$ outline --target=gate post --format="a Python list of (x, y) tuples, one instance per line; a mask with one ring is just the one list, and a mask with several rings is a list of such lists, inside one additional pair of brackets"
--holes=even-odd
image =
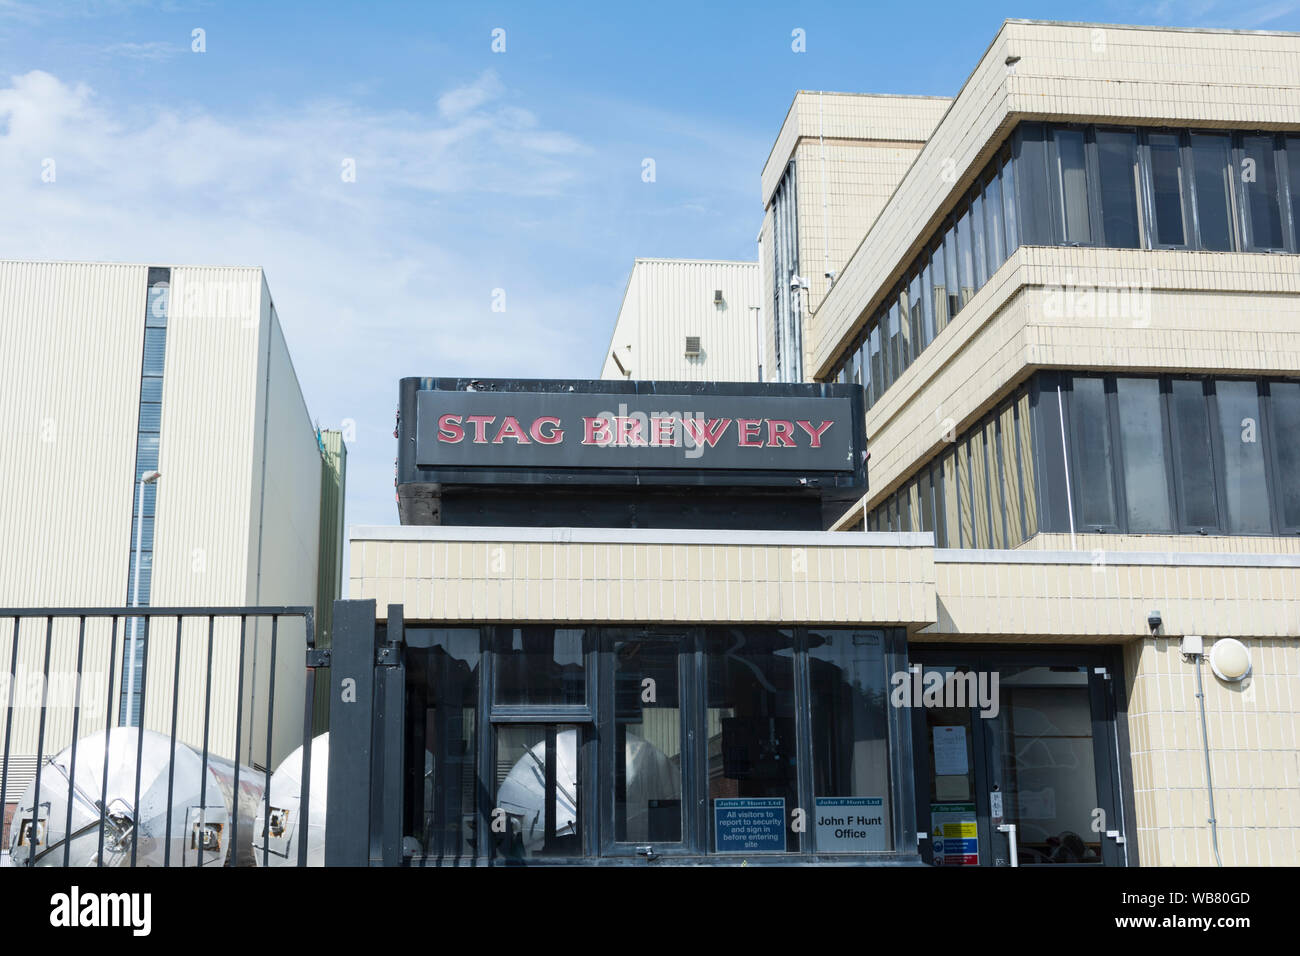
[(373, 599), (363, 600), (337, 600), (334, 604), (334, 629), (329, 687), (330, 701), (330, 756), (328, 774), (325, 866), (367, 866), (370, 853), (372, 717), (375, 702), (376, 604)]
[(375, 658), (375, 703), (373, 727), (372, 786), (371, 865), (400, 866), (403, 862), (404, 757), (405, 737), (405, 650), (403, 605), (389, 604), (383, 642), (377, 646)]

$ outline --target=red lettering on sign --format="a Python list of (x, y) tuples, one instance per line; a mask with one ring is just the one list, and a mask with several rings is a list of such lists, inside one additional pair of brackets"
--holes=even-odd
[(636, 417), (616, 417), (616, 444), (620, 446), (645, 446), (646, 442), (641, 433), (642, 429), (642, 421)]
[(706, 424), (698, 419), (687, 417), (683, 419), (683, 426), (696, 446), (705, 445), (709, 447), (714, 447), (731, 424), (732, 419), (710, 419)]
[(833, 421), (823, 421), (819, 427), (814, 428), (809, 421), (801, 420), (796, 423), (811, 437), (810, 447), (815, 448), (821, 447), (821, 439), (823, 434), (827, 430), (834, 424)]
[(443, 414), (438, 421), (438, 441), (448, 443), (460, 443), (464, 437), (464, 430), (461, 426), (461, 417), (453, 414)]
[(486, 435), (486, 426), (496, 420), (495, 416), (469, 415), (464, 420), (474, 426), (474, 434), (473, 443), (478, 444), (488, 443)]
[[(533, 440), (539, 444), (550, 445), (562, 443), (564, 431), (558, 427), (561, 423), (558, 417), (544, 416), (535, 420), (530, 429), (530, 434)], [(543, 426), (548, 424), (552, 427), (549, 433), (543, 431)]]
[(494, 444), (502, 444), (505, 438), (513, 438), (517, 444), (529, 444), (529, 440), (516, 417), (507, 415), (503, 420), (493, 440)]
[(761, 440), (752, 440), (758, 438), (758, 434), (762, 424), (762, 420), (738, 419), (737, 423), (739, 435), (738, 443), (739, 447), (764, 447)]
[(785, 420), (767, 419), (768, 429), (767, 446), (772, 447), (795, 447), (793, 436), (794, 422)]
[(602, 418), (584, 417), (584, 432), (583, 445), (607, 445), (612, 442), (613, 437), (609, 420)]
[(675, 418), (657, 416), (651, 419), (651, 445), (657, 447), (675, 445), (674, 432)]

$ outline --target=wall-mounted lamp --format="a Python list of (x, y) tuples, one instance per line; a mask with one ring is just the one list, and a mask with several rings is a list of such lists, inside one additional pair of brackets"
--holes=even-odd
[(1215, 641), (1208, 658), (1212, 670), (1219, 679), (1228, 682), (1239, 682), (1251, 674), (1252, 664), (1248, 650), (1242, 642), (1232, 637)]

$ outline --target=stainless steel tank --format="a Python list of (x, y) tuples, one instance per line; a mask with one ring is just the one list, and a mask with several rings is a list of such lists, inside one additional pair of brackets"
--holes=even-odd
[[(235, 763), (209, 753), (205, 779), (201, 753), (179, 741), (174, 744), (169, 736), (131, 727), (119, 727), (85, 736), (42, 768), (39, 807), (35, 807), (35, 780), (25, 789), (11, 823), (8, 843), (12, 865), (62, 866), (66, 847), (70, 866), (130, 866), (134, 846), (137, 866), (205, 866), (248, 865), (250, 861), (254, 818), (262, 793), (262, 777), (254, 770), (240, 766), (238, 793), (235, 789)], [(238, 817), (238, 847), (231, 847), (232, 820)], [(138, 806), (135, 800), (137, 753), (139, 749), (140, 791)], [(71, 790), (71, 828), (67, 824)], [(71, 776), (75, 746), (75, 781)]]

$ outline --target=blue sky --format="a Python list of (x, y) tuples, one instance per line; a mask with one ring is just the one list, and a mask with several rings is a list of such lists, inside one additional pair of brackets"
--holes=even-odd
[[(565, 4), (75, 2), (0, 0), (0, 257), (264, 266), (311, 415), (325, 427), (355, 422), (348, 476), (348, 524), (394, 523), (392, 430), (398, 379), (405, 375), (596, 377), (632, 261), (635, 256), (754, 259), (761, 215), (758, 175), (796, 89), (955, 95), (1005, 17), (1300, 31), (1300, 0), (1054, 3)], [(55, 183), (40, 181), (45, 158), (58, 163)], [(806, 31), (806, 53), (790, 50), (794, 28)], [(656, 182), (642, 181), (642, 160), (655, 159)], [(505, 29), (505, 53), (490, 49), (495, 28)], [(343, 182), (343, 160), (356, 160), (356, 182)], [(191, 51), (195, 28), (204, 30), (205, 52)], [(505, 290), (505, 312), (491, 310), (495, 289)]]

